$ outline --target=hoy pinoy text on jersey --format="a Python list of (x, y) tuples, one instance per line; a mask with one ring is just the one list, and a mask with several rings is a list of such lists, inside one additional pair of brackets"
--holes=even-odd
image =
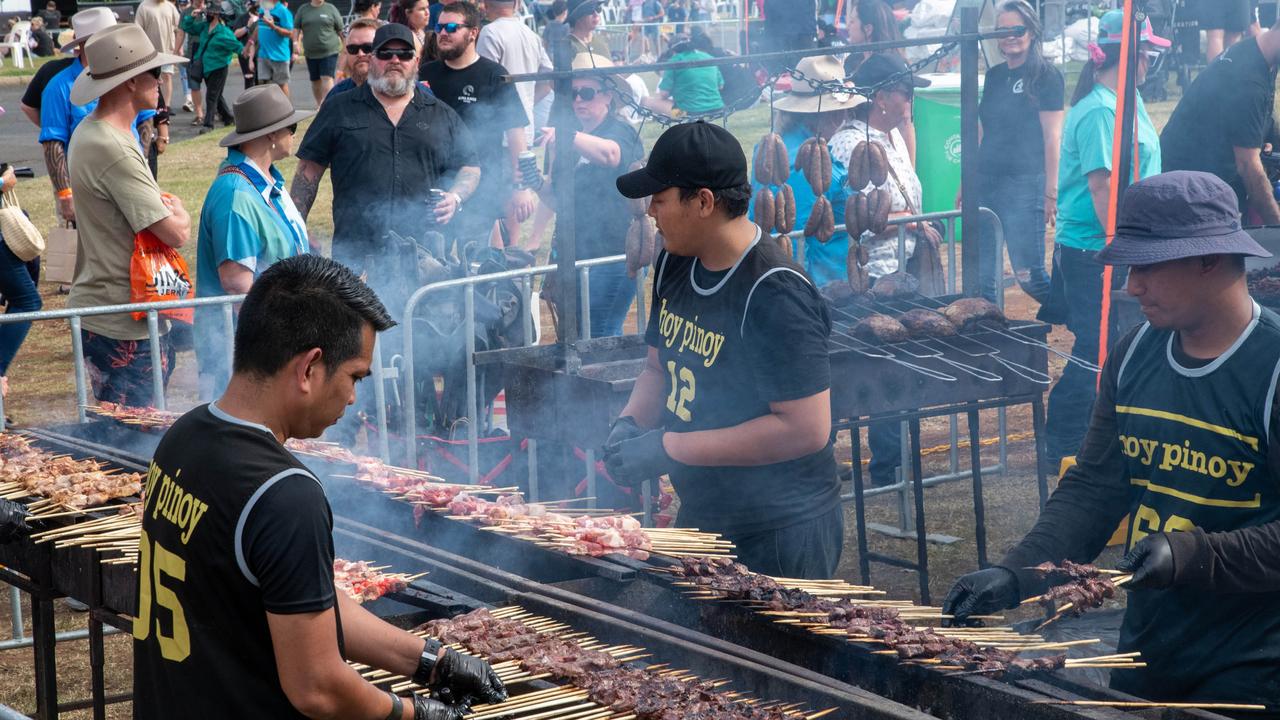
[[(153, 520), (163, 518), (175, 526), (179, 531), (179, 538), (182, 545), (188, 544), (200, 520), (208, 510), (208, 504), (185, 490), (176, 480), (165, 473), (152, 460), (147, 475), (144, 494), (144, 511)], [(181, 468), (175, 472), (181, 477)]]
[[(1280, 319), (1255, 305), (1253, 320), (1232, 347), (1210, 363), (1198, 368), (1175, 347), (1176, 333), (1143, 326), (1135, 335), (1118, 371), (1115, 413), (1119, 447), (1125, 457), (1130, 488), (1128, 547), (1152, 533), (1189, 531), (1226, 532), (1280, 520), (1280, 496), (1276, 468), (1267, 467), (1271, 409), (1280, 365)], [(1232, 594), (1184, 584), (1168, 590), (1132, 591), (1121, 632), (1121, 651), (1140, 650), (1149, 668), (1131, 677), (1113, 678), (1114, 687), (1146, 697), (1159, 686), (1192, 689), (1204, 678), (1213, 678), (1212, 690), (1200, 689), (1214, 698), (1252, 696), (1249, 686), (1274, 685), (1274, 672), (1280, 661), (1280, 593)]]

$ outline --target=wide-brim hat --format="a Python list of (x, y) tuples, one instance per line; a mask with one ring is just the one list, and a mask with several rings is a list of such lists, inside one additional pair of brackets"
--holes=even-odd
[(299, 122), (313, 115), (314, 111), (296, 110), (290, 100), (276, 83), (256, 86), (245, 91), (237, 98), (233, 105), (236, 129), (221, 140), (219, 144), (223, 147), (231, 147), (266, 135)]
[(70, 98), (73, 103), (82, 105), (98, 98), (132, 78), (153, 69), (172, 64), (187, 63), (188, 59), (178, 55), (157, 52), (142, 28), (132, 22), (114, 25), (93, 35), (83, 47), (81, 58), (87, 68), (75, 79), (70, 92)]
[[(571, 70), (579, 70), (615, 66), (611, 59), (592, 52), (584, 52), (576, 55), (571, 62)], [(634, 95), (624, 76), (617, 74), (605, 77), (601, 76), (591, 78), (599, 81), (606, 90), (611, 90), (618, 94), (624, 95), (628, 99), (634, 99)]]
[(1114, 238), (1096, 257), (1103, 264), (1143, 266), (1185, 258), (1219, 254), (1232, 254), (1270, 258), (1272, 254), (1241, 227), (1237, 196), (1230, 186), (1213, 174), (1195, 171), (1171, 171), (1146, 178), (1129, 186), (1125, 191)]
[(775, 109), (789, 112), (804, 113), (815, 113), (851, 109), (865, 102), (865, 98), (853, 92), (851, 87), (848, 92), (828, 92), (813, 83), (844, 82), (843, 65), (832, 55), (806, 57), (797, 64), (796, 71), (805, 79), (793, 79), (789, 91), (775, 93), (771, 104)]
[(599, 0), (571, 0), (568, 4), (568, 14), (566, 20), (567, 25), (572, 26), (576, 21), (589, 14), (599, 11), (600, 7), (603, 3)]
[(62, 43), (61, 50), (65, 53), (70, 53), (78, 48), (96, 33), (117, 24), (118, 20), (114, 12), (105, 7), (96, 7), (81, 11), (73, 15), (70, 20), (71, 28), (71, 40)]

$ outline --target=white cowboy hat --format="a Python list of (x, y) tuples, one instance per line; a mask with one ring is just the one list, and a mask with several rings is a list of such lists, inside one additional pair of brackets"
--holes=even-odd
[[(804, 113), (815, 113), (851, 109), (865, 102), (865, 98), (852, 92), (827, 92), (814, 86), (809, 80), (792, 79), (790, 92), (776, 92), (772, 104), (775, 109), (789, 112)], [(829, 82), (844, 82), (844, 74), (843, 65), (832, 55), (806, 57), (797, 64), (796, 70), (806, 78), (822, 83)]]
[[(575, 55), (571, 62), (571, 70), (614, 67), (614, 63), (610, 59), (598, 54), (590, 52), (583, 52)], [(615, 74), (607, 77), (613, 82), (606, 81), (605, 76), (597, 76), (590, 79), (597, 79), (605, 90), (613, 90), (615, 93), (625, 95), (627, 100), (635, 98), (623, 74)]]
[(82, 58), (87, 67), (76, 79), (71, 89), (70, 98), (74, 104), (83, 105), (99, 97), (134, 77), (161, 66), (188, 62), (187, 57), (157, 52), (142, 28), (134, 23), (116, 24), (92, 36), (82, 49)]
[(78, 12), (71, 17), (71, 28), (72, 39), (63, 43), (61, 50), (66, 53), (71, 53), (91, 37), (94, 33), (117, 24), (117, 18), (114, 12), (105, 7), (95, 7)]

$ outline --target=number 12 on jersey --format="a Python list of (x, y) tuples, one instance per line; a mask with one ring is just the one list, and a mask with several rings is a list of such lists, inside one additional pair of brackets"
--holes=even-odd
[(666, 365), (670, 375), (671, 391), (666, 401), (667, 410), (684, 422), (692, 422), (691, 410), (686, 406), (692, 403), (695, 397), (696, 389), (696, 382), (694, 374), (689, 368), (681, 366), (677, 367), (675, 361), (669, 360)]
[(139, 541), (139, 605), (133, 628), (133, 637), (139, 641), (147, 641), (152, 629), (153, 603), (169, 611), (171, 618), (171, 635), (165, 635), (158, 617), (154, 622), (161, 653), (166, 660), (181, 662), (190, 655), (190, 635), (183, 608), (175, 592), (161, 581), (163, 575), (181, 583), (185, 578), (185, 560), (156, 543), (152, 543), (144, 530)]

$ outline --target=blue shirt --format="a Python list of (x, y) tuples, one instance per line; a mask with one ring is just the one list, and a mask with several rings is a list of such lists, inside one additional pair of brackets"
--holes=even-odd
[[(796, 261), (801, 263), (816, 286), (820, 288), (825, 284), (847, 278), (846, 260), (849, 244), (848, 234), (842, 231), (837, 233), (825, 244), (812, 237), (805, 237), (803, 261), (800, 257), (799, 243), (794, 244), (793, 251)], [(817, 198), (802, 172), (793, 168), (787, 182), (792, 189), (796, 207), (796, 218), (795, 229), (802, 229), (810, 215)], [(826, 196), (833, 206), (835, 223), (841, 226), (844, 222), (844, 207), (849, 193), (845, 181), (847, 171), (842, 162), (833, 158), (832, 167), (832, 182)], [(789, 157), (795, 158), (800, 145), (812, 135), (802, 126), (798, 124), (781, 135)], [(762, 186), (753, 178), (753, 207), (754, 203), (754, 192)]]
[[(1113, 91), (1098, 82), (1090, 93), (1068, 111), (1062, 139), (1059, 179), (1058, 211), (1055, 241), (1071, 248), (1096, 251), (1105, 247), (1105, 232), (1096, 212), (1088, 186), (1088, 173), (1101, 169), (1111, 170), (1117, 98)], [(1136, 96), (1137, 137), (1139, 145), (1137, 162), (1141, 179), (1161, 172), (1161, 152), (1159, 138), (1140, 96)]]
[[(291, 35), (281, 35), (265, 23), (260, 21), (257, 27), (258, 33), (258, 57), (266, 60), (287, 62), (292, 58)], [(284, 2), (277, 2), (270, 12), (278, 28), (292, 30), (294, 26), (293, 15)]]
[[(238, 150), (231, 148), (205, 198), (200, 217), (197, 246), (197, 297), (225, 296), (217, 269), (226, 260), (240, 263), (254, 272), (255, 276), (277, 261), (308, 252), (308, 243), (305, 226), (285, 190), (283, 175), (273, 166), (269, 167), (270, 180)], [(244, 174), (220, 172), (229, 165), (238, 167)]]
[[(71, 102), (70, 95), (71, 87), (84, 69), (78, 56), (65, 68), (54, 76), (46, 86), (41, 96), (40, 121), (41, 128), (38, 141), (42, 143), (53, 140), (68, 145), (75, 129), (81, 121), (96, 109), (97, 98), (83, 105), (77, 105)], [(137, 125), (156, 116), (156, 110), (144, 110), (136, 117), (132, 131), (136, 140), (140, 141)]]

